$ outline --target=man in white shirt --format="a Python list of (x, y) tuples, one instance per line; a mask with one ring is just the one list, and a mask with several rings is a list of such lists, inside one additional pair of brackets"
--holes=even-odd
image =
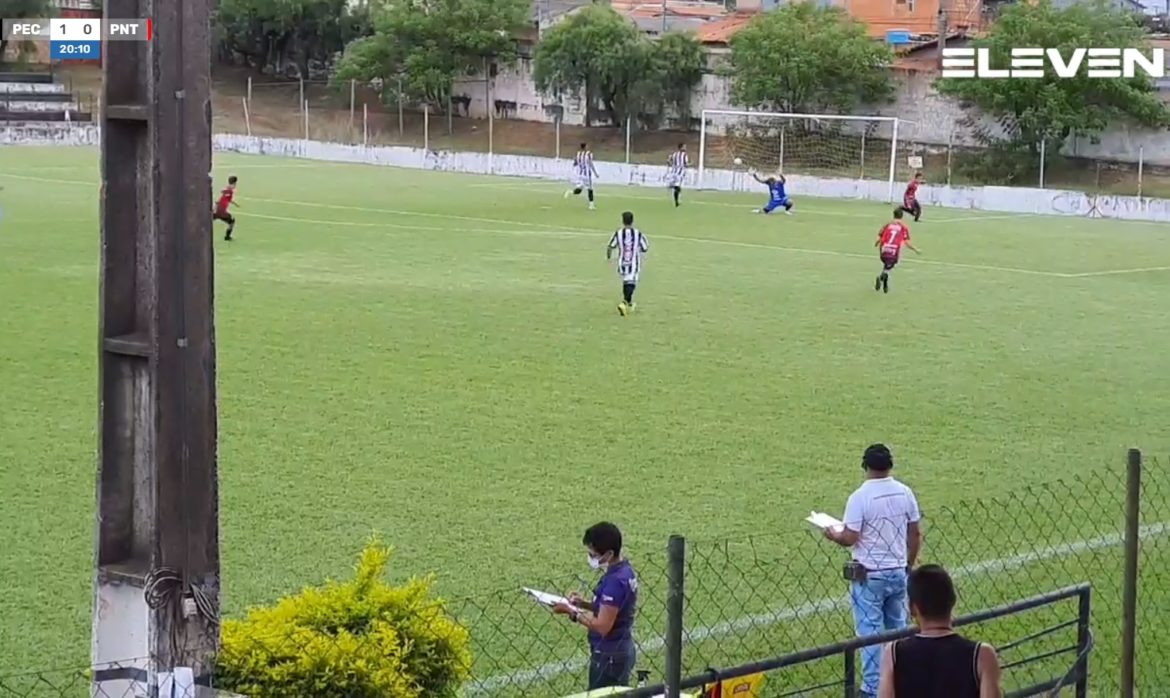
[[(907, 581), (909, 568), (915, 564), (921, 546), (920, 511), (916, 497), (909, 487), (892, 477), (893, 459), (889, 449), (884, 444), (873, 444), (864, 451), (862, 464), (867, 479), (848, 499), (843, 520), (844, 528), (839, 530), (826, 529), (825, 536), (837, 544), (852, 549), (854, 575), (851, 585), (851, 603), (857, 635), (862, 637), (905, 628), (907, 624), (908, 598)], [(876, 697), (879, 686), (881, 646), (872, 646), (862, 650), (862, 698)]]

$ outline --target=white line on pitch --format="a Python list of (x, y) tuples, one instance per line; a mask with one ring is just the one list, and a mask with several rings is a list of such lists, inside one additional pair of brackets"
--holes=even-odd
[[(554, 190), (550, 187), (535, 187), (519, 184), (481, 183), (467, 186), (479, 188), (491, 188), (512, 191), (535, 191), (553, 193), (564, 189)], [(636, 194), (628, 191), (619, 191), (608, 188), (603, 191), (605, 196), (621, 200), (668, 201), (667, 196), (656, 196)], [(750, 204), (715, 201), (687, 199), (684, 205), (691, 205), (714, 206), (740, 209), (746, 212), (752, 209)], [(873, 215), (839, 211), (826, 211), (818, 209), (814, 212), (818, 215), (828, 215), (846, 217), (873, 218)], [(750, 192), (735, 192), (749, 197)]]
[(1134, 274), (1152, 272), (1170, 271), (1170, 266), (1159, 266), (1155, 267), (1150, 267), (1127, 269), (1108, 270), (1070, 274), (1068, 276), (1072, 278), (1080, 278)]
[[(400, 224), (380, 222), (334, 221), (282, 216), (249, 212), (246, 218), (252, 218), (304, 224), (331, 226), (336, 226), (435, 232), (453, 232), (450, 227), (429, 226)], [(588, 233), (573, 231), (535, 231), (508, 229), (461, 228), (455, 232), (493, 234), (522, 234), (533, 235), (537, 234), (554, 235), (577, 235), (584, 236)]]
[[(495, 223), (504, 225), (525, 226), (552, 229), (560, 229), (564, 227), (551, 224), (537, 223), (436, 213), (359, 206), (322, 203), (253, 197), (248, 197), (248, 201), (279, 204), (286, 206), (290, 205), (337, 210), (343, 210), (453, 220), (460, 220), (474, 222)], [(89, 181), (48, 178), (0, 172), (0, 177), (7, 177), (22, 180), (51, 183), (91, 186), (97, 186), (95, 182)], [(590, 232), (583, 229), (577, 229), (583, 232)]]
[(40, 177), (24, 175), (7, 172), (0, 172), (0, 177), (4, 177), (21, 180), (51, 183), (90, 186), (97, 187), (98, 183), (91, 180), (74, 180), (51, 178)]
[[(316, 169), (312, 166), (303, 164), (290, 164), (284, 165), (253, 163), (248, 163), (229, 165), (218, 163), (212, 163), (216, 169), (255, 169), (259, 170), (274, 169)], [(22, 172), (88, 172), (96, 174), (100, 172), (98, 165), (33, 166), (20, 168)], [(9, 176), (15, 176), (9, 173), (0, 173)], [(320, 163), (327, 166), (333, 163)]]
[[(354, 211), (495, 224), (511, 226), (525, 226), (542, 230), (525, 231), (521, 230), (495, 231), (507, 234), (522, 234), (526, 232), (539, 232), (557, 235), (584, 235), (595, 236), (599, 233), (586, 229), (570, 228), (549, 224), (449, 214), (289, 200), (264, 198), (249, 198), (252, 201), (290, 206)], [(872, 255), (866, 254), (770, 245), (715, 239), (674, 236), (658, 234), (654, 238), (696, 243), (721, 245), (828, 256), (872, 259)], [(920, 264), (953, 268), (1021, 274), (1054, 278), (1077, 278), (1076, 274), (997, 266), (930, 260), (916, 259), (907, 261), (912, 265)], [(93, 186), (93, 182), (36, 177), (0, 172), (0, 176), (32, 181)], [(325, 224), (344, 225), (342, 221), (320, 222)]]
[[(264, 198), (255, 198), (250, 197), (248, 201), (278, 204), (284, 206), (299, 206), (337, 210), (346, 210), (439, 219), (499, 224), (513, 226), (523, 226), (553, 230), (564, 230), (563, 226), (552, 224), (517, 221), (511, 220), (438, 213), (348, 205), (330, 204), (300, 201)], [(598, 233), (584, 229), (568, 229), (586, 233), (596, 234)]]
[[(928, 219), (927, 223), (956, 223), (1011, 219), (1035, 216), (1039, 214), (1016, 214), (972, 215), (974, 216)], [(491, 188), (504, 190), (553, 192), (563, 191), (563, 187), (555, 190), (539, 181), (533, 186), (520, 184), (482, 183), (467, 185), (473, 188)], [(616, 191), (608, 188), (604, 190), (605, 196), (620, 199), (656, 201), (655, 200), (669, 201), (668, 197), (636, 194), (626, 191)], [(704, 200), (688, 199), (684, 205), (718, 206), (749, 210), (751, 206), (740, 203)], [(872, 214), (815, 209), (814, 214), (820, 215), (874, 219)], [(863, 200), (842, 200), (851, 203), (859, 203), (877, 206), (888, 206), (893, 204)], [(733, 192), (745, 196), (750, 196), (752, 192)], [(614, 185), (620, 187), (625, 185)], [(810, 197), (816, 199), (820, 197)]]
[[(691, 643), (720, 638), (755, 629), (849, 607), (849, 596), (825, 598), (798, 606), (777, 609), (769, 612), (747, 616), (713, 625), (684, 630), (684, 637)], [(1120, 545), (1125, 538), (1121, 533), (1050, 546), (1036, 551), (963, 565), (952, 570), (952, 576), (959, 578), (991, 573), (1014, 571), (1036, 562), (1076, 555)], [(468, 690), (474, 694), (487, 693), (512, 686), (528, 684), (581, 670), (588, 665), (587, 659), (577, 657), (549, 663), (513, 674), (492, 676), (472, 683)], [(1138, 539), (1143, 540), (1159, 537), (1170, 531), (1170, 522), (1160, 522), (1141, 527)], [(662, 637), (654, 637), (638, 644), (640, 651), (646, 653), (661, 651), (666, 646)]]
[[(504, 229), (470, 229), (431, 228), (412, 225), (369, 222), (327, 221), (256, 214), (250, 214), (256, 217), (316, 224), (388, 229), (431, 230), (446, 232), (477, 232), (491, 234), (520, 235), (543, 235), (548, 236), (604, 238), (606, 233), (580, 229), (560, 229), (538, 230), (514, 228)], [(875, 255), (858, 253), (763, 244), (717, 239), (654, 234), (653, 239), (767, 250), (791, 253), (873, 260)], [(911, 265), (923, 265), (983, 271), (1012, 273), (1059, 278), (1069, 278), (1067, 273), (932, 260), (914, 259), (905, 261)], [(357, 207), (340, 207), (408, 215), (415, 215), (480, 222), (498, 223), (508, 225), (522, 225), (514, 221), (457, 216), (448, 214), (424, 214)], [(331, 208), (336, 206), (302, 202), (280, 201), (265, 199), (252, 199), (257, 201), (308, 206), (323, 206)]]

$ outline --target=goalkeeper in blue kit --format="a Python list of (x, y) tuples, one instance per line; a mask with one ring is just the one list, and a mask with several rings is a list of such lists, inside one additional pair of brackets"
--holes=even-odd
[(754, 170), (748, 173), (758, 182), (767, 186), (769, 190), (769, 201), (763, 208), (753, 211), (758, 213), (768, 214), (782, 207), (787, 215), (792, 215), (793, 204), (786, 194), (786, 178), (781, 174), (776, 174), (762, 179)]

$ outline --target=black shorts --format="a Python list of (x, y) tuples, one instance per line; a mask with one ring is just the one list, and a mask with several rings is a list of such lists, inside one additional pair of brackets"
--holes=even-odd
[(234, 225), (235, 220), (233, 216), (228, 213), (224, 212), (213, 212), (213, 220), (222, 221), (230, 225)]
[(881, 261), (883, 264), (884, 271), (890, 271), (898, 264), (899, 258), (898, 253), (891, 253), (883, 252), (880, 256)]
[(912, 213), (917, 214), (921, 211), (921, 207), (919, 202), (915, 199), (904, 201), (903, 208), (905, 210)]

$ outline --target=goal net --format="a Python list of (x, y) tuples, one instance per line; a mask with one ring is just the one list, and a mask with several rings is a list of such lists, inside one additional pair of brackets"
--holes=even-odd
[(753, 169), (763, 173), (780, 172), (784, 174), (888, 181), (892, 195), (896, 161), (900, 156), (898, 141), (898, 119), (889, 117), (811, 115), (757, 112), (705, 110), (703, 114), (699, 163), (700, 185), (706, 169), (742, 170)]

